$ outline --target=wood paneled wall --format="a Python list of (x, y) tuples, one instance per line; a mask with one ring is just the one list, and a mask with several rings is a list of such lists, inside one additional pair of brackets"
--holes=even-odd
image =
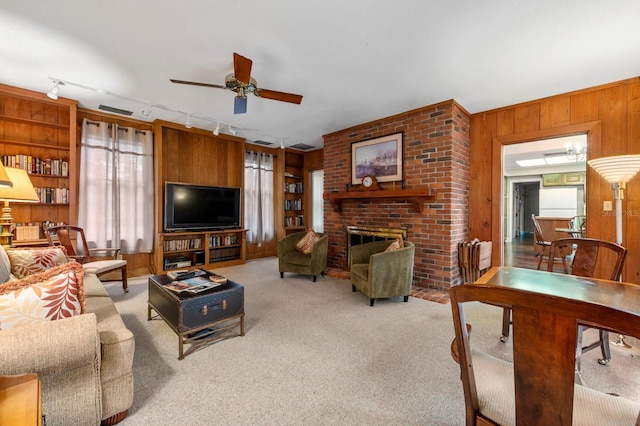
[[(493, 240), (493, 265), (501, 264), (504, 238), (502, 234), (502, 181), (501, 152), (504, 145), (573, 134), (586, 133), (588, 137), (588, 159), (627, 154), (640, 154), (640, 76), (613, 83), (475, 114), (471, 115), (471, 129), (470, 144), (471, 168), (469, 213), (469, 237)], [(628, 184), (623, 203), (623, 245), (630, 251), (622, 277), (627, 282), (640, 283), (640, 186), (640, 176), (636, 175)], [(613, 192), (610, 185), (588, 166), (585, 190), (587, 200), (587, 236), (615, 241), (615, 213), (603, 211), (603, 201), (613, 200)]]

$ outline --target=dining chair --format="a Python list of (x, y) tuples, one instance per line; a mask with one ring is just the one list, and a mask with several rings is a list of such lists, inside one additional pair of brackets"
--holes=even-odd
[(571, 218), (568, 222), (568, 227), (576, 231), (571, 234), (573, 238), (584, 238), (586, 235), (586, 217), (583, 215), (579, 215)]
[[(549, 265), (554, 265), (557, 257), (561, 260), (565, 273), (568, 273), (568, 269), (565, 255), (562, 251), (566, 247), (562, 247), (557, 250), (555, 247), (551, 249), (552, 242), (547, 240), (544, 238), (542, 229), (534, 213), (531, 217), (534, 227), (534, 243), (541, 248), (541, 252), (539, 256), (537, 269), (540, 270), (543, 259), (546, 258)], [(502, 332), (500, 339), (503, 343), (507, 341), (510, 333), (511, 317), (511, 310), (505, 307), (503, 311)], [(559, 251), (559, 256), (556, 256), (556, 250)]]
[(67, 253), (68, 258), (73, 259), (82, 264), (85, 273), (92, 273), (99, 276), (116, 271), (120, 271), (123, 289), (125, 293), (128, 292), (127, 271), (127, 261), (119, 258), (119, 248), (90, 248), (85, 236), (83, 228), (71, 225), (61, 225), (50, 227), (45, 230), (45, 235), (50, 245), (59, 245), (64, 247)]
[[(528, 289), (486, 284), (458, 285), (449, 290), (455, 336), (450, 348), (452, 357), (459, 365), (459, 375), (463, 388), (466, 425), (552, 425), (556, 426), (587, 425), (640, 425), (640, 404), (629, 399), (575, 383), (575, 361), (576, 325), (583, 323), (597, 323), (612, 329), (625, 330), (640, 338), (640, 319), (636, 313), (581, 297), (582, 293), (570, 290), (561, 296), (552, 292), (536, 291), (536, 282), (532, 281)], [(498, 306), (508, 306), (513, 312), (514, 331), (512, 356), (499, 357), (489, 353), (492, 344), (482, 341), (482, 332), (470, 339), (471, 325), (465, 318), (473, 319), (473, 315), (465, 316), (466, 307), (478, 302)]]
[[(616, 243), (600, 239), (586, 238), (563, 238), (552, 241), (551, 250), (557, 248), (564, 252), (569, 252), (572, 258), (569, 266), (571, 275), (607, 279), (613, 281), (619, 281), (627, 254), (627, 249)], [(596, 348), (601, 348), (602, 357), (597, 361), (603, 366), (611, 360), (609, 340), (609, 334), (607, 330), (599, 329), (599, 340), (583, 347), (582, 342), (583, 331), (593, 327), (583, 326), (578, 326), (578, 332), (576, 354), (576, 370), (580, 371), (582, 354)], [(553, 265), (549, 264), (547, 270), (553, 273)], [(604, 260), (605, 255), (609, 258)]]
[[(534, 227), (534, 240), (535, 244), (541, 248), (541, 252), (539, 256), (537, 268), (539, 270), (545, 257), (547, 259), (548, 263), (553, 264), (558, 256), (556, 256), (556, 252), (550, 249), (551, 241), (544, 238), (543, 232), (541, 227), (534, 213), (531, 216)], [(565, 272), (569, 272), (568, 271), (566, 263), (564, 256), (560, 255), (559, 258), (562, 262)]]

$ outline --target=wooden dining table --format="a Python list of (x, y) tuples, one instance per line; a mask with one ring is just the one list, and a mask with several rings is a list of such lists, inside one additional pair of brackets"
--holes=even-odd
[(635, 337), (640, 338), (640, 285), (629, 283), (613, 281), (531, 269), (513, 267), (500, 266), (491, 268), (475, 282), (475, 284), (482, 284), (507, 287), (540, 293), (569, 300), (592, 303), (607, 306), (613, 309), (629, 313), (638, 318), (637, 329), (633, 329)]

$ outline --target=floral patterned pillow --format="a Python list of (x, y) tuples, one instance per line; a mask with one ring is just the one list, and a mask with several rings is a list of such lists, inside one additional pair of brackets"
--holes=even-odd
[(34, 274), (19, 280), (10, 281), (0, 285), (0, 330), (5, 330), (11, 328), (44, 321), (48, 321), (72, 317), (84, 313), (86, 308), (85, 303), (83, 280), (84, 272), (81, 264), (72, 261), (40, 273)]
[(398, 250), (404, 247), (404, 244), (402, 239), (398, 238), (399, 239), (395, 239), (386, 249), (385, 252), (388, 252)]
[(314, 230), (309, 230), (298, 242), (295, 247), (298, 251), (302, 253), (307, 255), (312, 253), (313, 245), (321, 238)]
[(43, 272), (55, 266), (61, 265), (68, 262), (65, 249), (60, 246), (49, 246), (51, 247), (25, 248), (11, 248), (7, 249), (7, 254), (10, 260), (11, 266), (11, 273), (19, 279), (24, 278), (35, 273)]

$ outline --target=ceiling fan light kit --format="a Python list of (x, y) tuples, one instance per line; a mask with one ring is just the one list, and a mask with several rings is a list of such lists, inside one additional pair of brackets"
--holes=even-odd
[(252, 93), (257, 97), (291, 103), (300, 104), (302, 100), (302, 95), (293, 94), (266, 89), (259, 88), (255, 79), (251, 77), (252, 60), (234, 52), (234, 73), (226, 76), (224, 86), (220, 85), (187, 81), (183, 80), (171, 79), (169, 80), (174, 83), (192, 85), (230, 90), (236, 93), (234, 101), (234, 114), (239, 114), (246, 113), (247, 109), (247, 93)]

